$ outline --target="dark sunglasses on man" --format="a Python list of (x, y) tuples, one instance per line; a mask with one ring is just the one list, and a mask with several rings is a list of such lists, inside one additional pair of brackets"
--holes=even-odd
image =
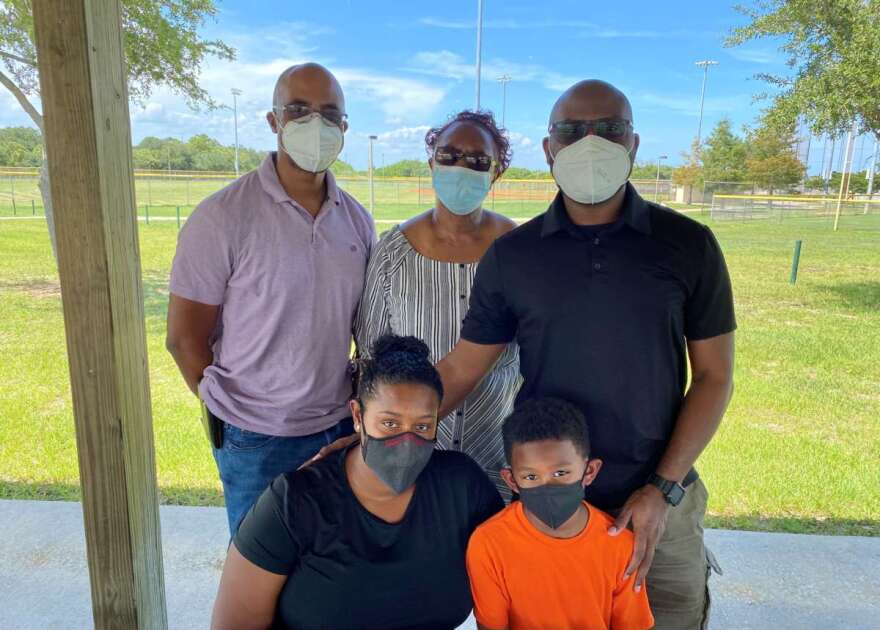
[(488, 155), (481, 153), (465, 153), (453, 147), (439, 147), (434, 154), (434, 161), (438, 164), (445, 166), (453, 166), (463, 159), (464, 166), (469, 169), (481, 172), (486, 172), (491, 169), (495, 161)]
[(296, 103), (292, 103), (280, 107), (276, 107), (276, 113), (281, 113), (286, 114), (286, 120), (291, 121), (299, 120), (307, 117), (314, 113), (318, 113), (327, 124), (338, 126), (342, 126), (343, 122), (347, 120), (348, 115), (334, 108), (325, 108), (320, 110), (316, 110), (304, 104)]
[(626, 136), (632, 129), (632, 124), (629, 120), (617, 119), (602, 119), (598, 120), (566, 120), (558, 121), (550, 125), (549, 134), (561, 144), (566, 145), (572, 144), (585, 137), (591, 132), (596, 135), (611, 141), (617, 141)]

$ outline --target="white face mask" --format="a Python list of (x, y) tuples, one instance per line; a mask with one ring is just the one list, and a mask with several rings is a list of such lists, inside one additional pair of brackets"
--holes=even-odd
[(596, 135), (589, 135), (560, 150), (554, 158), (552, 173), (558, 185), (565, 195), (577, 202), (585, 204), (596, 204), (605, 201), (615, 194), (626, 182), (631, 170), (631, 161), (629, 152), (623, 146)]
[(338, 126), (326, 124), (318, 113), (314, 113), (302, 120), (289, 121), (281, 127), (281, 143), (284, 150), (301, 169), (314, 173), (326, 171), (337, 158), (343, 148), (343, 132)]

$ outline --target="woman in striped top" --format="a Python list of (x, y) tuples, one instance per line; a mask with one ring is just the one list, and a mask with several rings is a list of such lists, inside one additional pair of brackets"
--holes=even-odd
[[(442, 359), (455, 345), (466, 313), (475, 272), (480, 259), (493, 241), (516, 226), (511, 220), (484, 209), (481, 205), (491, 186), (509, 166), (511, 154), (506, 132), (498, 128), (491, 113), (464, 111), (451, 118), (444, 126), (429, 130), (426, 139), (436, 198), (435, 207), (386, 232), (374, 249), (368, 266), (366, 283), (355, 331), (359, 352), (363, 353), (379, 337), (386, 332), (423, 339), (429, 347), (434, 361)], [(512, 410), (520, 382), (518, 348), (512, 343), (491, 372), (458, 409), (442, 420), (437, 435), (438, 448), (462, 451), (476, 460), (490, 476), (505, 497), (511, 493), (498, 475), (504, 463), (501, 423)]]

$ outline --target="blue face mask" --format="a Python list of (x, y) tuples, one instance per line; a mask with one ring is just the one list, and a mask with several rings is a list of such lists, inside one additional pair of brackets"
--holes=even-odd
[(446, 166), (434, 163), (432, 172), (433, 187), (440, 202), (453, 213), (459, 215), (467, 215), (479, 208), (489, 192), (492, 182), (492, 171), (483, 172), (457, 166)]

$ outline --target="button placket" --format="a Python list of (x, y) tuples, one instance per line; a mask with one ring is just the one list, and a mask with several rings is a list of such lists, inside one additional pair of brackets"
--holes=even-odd
[[(457, 288), (461, 307), (462, 323), (467, 310), (467, 295), (464, 288), (467, 283), (467, 265), (460, 263), (458, 266), (457, 280), (458, 284)], [(464, 420), (464, 416), (466, 403), (462, 402), (462, 407), (456, 410), (453, 429), (453, 448), (461, 451)]]

